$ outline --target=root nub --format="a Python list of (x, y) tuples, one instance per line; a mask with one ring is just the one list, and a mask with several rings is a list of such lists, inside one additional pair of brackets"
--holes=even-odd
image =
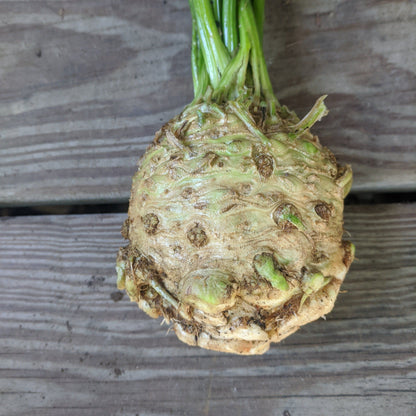
[(195, 225), (195, 226), (188, 231), (187, 236), (188, 239), (194, 246), (199, 248), (205, 246), (208, 242), (208, 238), (203, 228), (198, 224)]
[(150, 213), (142, 217), (142, 220), (145, 231), (149, 234), (155, 234), (158, 226), (159, 224), (159, 219), (156, 214)]

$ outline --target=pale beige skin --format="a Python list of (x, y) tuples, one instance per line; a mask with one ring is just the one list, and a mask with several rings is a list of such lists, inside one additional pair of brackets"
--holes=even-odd
[(290, 135), (290, 123), (296, 120), (293, 115), (268, 126), (256, 113), (244, 120), (232, 104), (224, 106), (200, 104), (188, 108), (162, 128), (140, 162), (138, 171), (134, 177), (129, 209), (129, 218), (124, 227), (124, 235), (131, 243), (119, 252), (117, 267), (119, 289), (126, 288), (131, 300), (152, 317), (163, 316), (167, 322), (171, 322), (178, 337), (188, 344), (220, 351), (242, 354), (260, 354), (268, 350), (271, 342), (277, 342), (294, 332), (301, 326), (330, 312), (354, 255), (353, 245), (343, 241), (343, 200), (351, 185), (351, 169), (338, 167), (333, 154), (319, 144), (318, 138), (307, 131)]

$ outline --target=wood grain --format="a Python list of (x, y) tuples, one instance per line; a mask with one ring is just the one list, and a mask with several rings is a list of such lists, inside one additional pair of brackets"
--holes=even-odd
[[(28, 205), (54, 203), (127, 201), (129, 195), (130, 181), (138, 159), (158, 128), (187, 104), (192, 96), (190, 68), (190, 19), (187, 2), (183, 0), (38, 0), (1, 0), (0, 5), (0, 205)], [(416, 5), (414, 0), (344, 0), (296, 1), (282, 0), (268, 3), (265, 31), (265, 52), (276, 92), (282, 101), (303, 116), (318, 96), (327, 92), (330, 115), (315, 129), (324, 144), (330, 146), (342, 162), (352, 163), (355, 174), (354, 190), (414, 190), (416, 181)]]
[(124, 215), (43, 216), (38, 217), (2, 218), (0, 224), (0, 398), (2, 415), (78, 415), (252, 415), (279, 416), (388, 415), (407, 416), (416, 414), (416, 205), (348, 206), (345, 225), (357, 247), (358, 260), (353, 265), (334, 310), (327, 318), (308, 325), (262, 356), (242, 357), (212, 352), (185, 346), (157, 320), (150, 319), (115, 288), (114, 263), (117, 248), (123, 243), (119, 234)]

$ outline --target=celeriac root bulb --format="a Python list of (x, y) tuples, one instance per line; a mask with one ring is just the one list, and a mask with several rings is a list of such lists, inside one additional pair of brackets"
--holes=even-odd
[(128, 217), (121, 231), (130, 244), (120, 249), (117, 260), (118, 288), (126, 290), (132, 301), (153, 318), (161, 316), (172, 325), (179, 339), (188, 344), (220, 351), (242, 354), (260, 354), (268, 350), (271, 342), (278, 342), (305, 324), (331, 312), (341, 284), (354, 257), (354, 244), (343, 240), (343, 200), (351, 188), (352, 174), (350, 167), (339, 167), (331, 151), (320, 145), (318, 138), (310, 133), (310, 128), (327, 113), (322, 96), (302, 120), (278, 102), (273, 93), (261, 47), (264, 0), (190, 0), (193, 22), (192, 63), (195, 99), (185, 110), (161, 128), (139, 163), (139, 168), (133, 179)]

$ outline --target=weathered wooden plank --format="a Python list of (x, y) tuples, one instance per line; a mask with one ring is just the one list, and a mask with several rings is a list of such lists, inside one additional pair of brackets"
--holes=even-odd
[(4, 218), (0, 220), (0, 386), (1, 413), (7, 415), (225, 415), (321, 415), (414, 415), (416, 410), (416, 205), (403, 205), (347, 207), (346, 226), (357, 246), (358, 260), (353, 265), (334, 310), (327, 318), (310, 324), (270, 350), (265, 356), (243, 357), (212, 352), (183, 345), (157, 321), (147, 317), (115, 289), (114, 266), (116, 250), (122, 242), (119, 231), (124, 215), (99, 215)]
[[(63, 1), (53, 0), (1, 0), (0, 8), (0, 205), (85, 201), (126, 201), (129, 195), (130, 181), (137, 161), (156, 130), (190, 101), (192, 94), (190, 67), (190, 19), (186, 0), (144, 0), (140, 1), (88, 0)], [(416, 181), (416, 6), (413, 0), (353, 0), (285, 1), (268, 2), (265, 31), (265, 51), (276, 92), (283, 102), (303, 115), (318, 96), (327, 92), (330, 114), (317, 129), (323, 143), (330, 146), (343, 162), (352, 163), (355, 173), (354, 190), (414, 190)]]

